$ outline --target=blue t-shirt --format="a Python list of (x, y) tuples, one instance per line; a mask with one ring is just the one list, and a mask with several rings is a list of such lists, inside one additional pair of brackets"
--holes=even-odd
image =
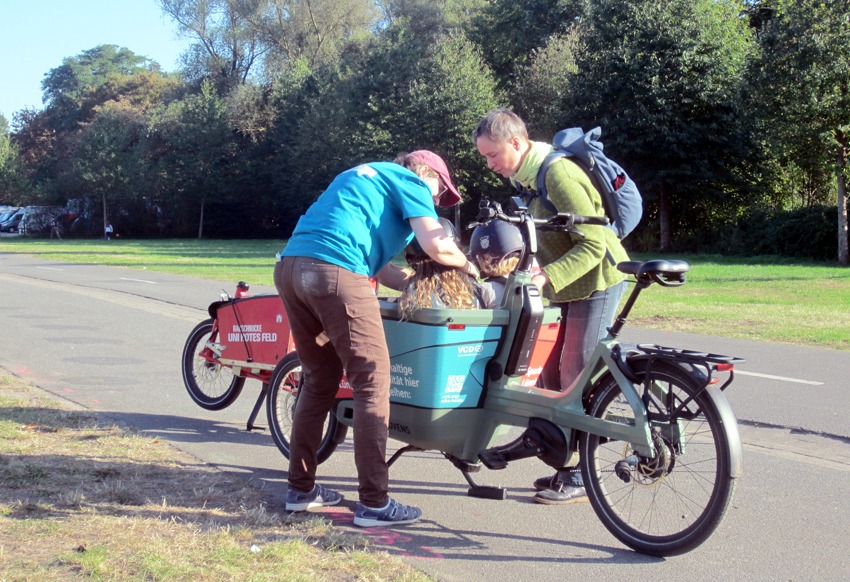
[(400, 252), (413, 238), (413, 231), (408, 219), (418, 217), (437, 217), (430, 186), (411, 171), (398, 164), (389, 162), (376, 162), (358, 166), (339, 174), (299, 220), (289, 241), (281, 254), (285, 256), (298, 256), (316, 258), (339, 266), (356, 273), (373, 276)]

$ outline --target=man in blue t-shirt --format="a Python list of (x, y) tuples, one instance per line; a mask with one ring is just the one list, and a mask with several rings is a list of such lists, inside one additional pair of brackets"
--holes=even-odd
[(317, 463), (316, 452), (322, 437), (324, 421), (333, 403), (344, 369), (353, 390), (355, 412), (354, 435), (355, 460), (359, 483), (359, 498), (353, 523), (362, 527), (396, 525), (416, 522), (421, 516), (420, 509), (399, 503), (388, 496), (388, 470), (386, 462), (389, 411), (390, 363), (379, 306), (369, 280), (371, 276), (390, 288), (401, 289), (412, 272), (390, 263), (414, 237), (430, 257), (441, 264), (457, 267), (477, 277), (477, 270), (438, 222), (434, 205), (452, 206), (461, 200), (443, 160), (431, 151), (421, 150), (399, 156), (394, 163), (378, 162), (364, 164), (341, 173), (300, 219), (275, 268), (275, 284), (284, 304), (304, 373), (290, 439), (290, 460), (286, 509), (293, 512), (340, 503), (340, 494), (315, 483)]

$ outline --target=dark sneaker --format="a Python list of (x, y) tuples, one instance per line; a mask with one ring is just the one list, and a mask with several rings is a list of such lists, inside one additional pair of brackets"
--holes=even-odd
[(557, 471), (554, 475), (545, 477), (541, 477), (534, 481), (533, 485), (536, 490), (540, 491), (553, 488), (558, 480), (558, 474)]
[(540, 491), (534, 495), (533, 500), (538, 503), (550, 505), (558, 505), (587, 502), (589, 501), (584, 487), (577, 487), (566, 485), (562, 485), (556, 489), (545, 489)]
[(387, 505), (381, 508), (370, 508), (360, 503), (357, 504), (355, 516), (353, 521), (354, 525), (361, 527), (390, 526), (414, 523), (421, 518), (422, 513), (420, 509), (412, 506), (407, 506), (398, 502), (393, 499), (389, 499)]
[(337, 492), (316, 484), (311, 492), (305, 493), (299, 492), (292, 489), (288, 490), (285, 508), (288, 511), (304, 511), (311, 508), (337, 505), (342, 499), (342, 495)]
[(556, 490), (561, 486), (566, 485), (576, 487), (583, 487), (583, 480), (579, 469), (575, 467), (568, 467), (558, 471), (552, 476), (538, 478), (533, 484), (534, 488), (539, 491), (550, 489)]

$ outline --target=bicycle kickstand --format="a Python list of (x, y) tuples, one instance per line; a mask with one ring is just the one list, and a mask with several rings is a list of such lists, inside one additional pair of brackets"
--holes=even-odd
[(256, 428), (263, 431), (263, 427), (257, 427), (254, 423), (265, 400), (266, 400), (269, 390), (269, 383), (263, 383), (261, 391), (247, 422), (246, 430), (250, 432)]

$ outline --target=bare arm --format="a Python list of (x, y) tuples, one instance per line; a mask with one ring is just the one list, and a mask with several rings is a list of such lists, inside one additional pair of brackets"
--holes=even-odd
[(402, 268), (397, 266), (392, 263), (388, 263), (376, 275), (377, 280), (383, 285), (395, 290), (400, 291), (405, 287), (408, 280), (413, 274), (412, 270)]
[(442, 227), (436, 219), (429, 217), (415, 217), (410, 219), (410, 223), (414, 231), (417, 240), (424, 251), (430, 258), (439, 263), (448, 266), (456, 267), (473, 276), (478, 277), (478, 270), (466, 257), (450, 237), (446, 236)]

